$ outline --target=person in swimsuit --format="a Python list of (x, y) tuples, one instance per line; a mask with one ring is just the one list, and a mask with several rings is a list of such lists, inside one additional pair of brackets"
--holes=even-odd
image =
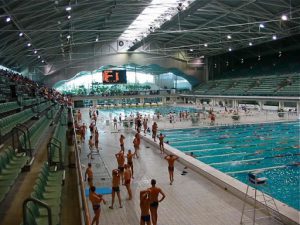
[(165, 134), (164, 136), (161, 132), (160, 134), (159, 139), (159, 145), (161, 153), (162, 154), (164, 154), (164, 142)]
[(148, 190), (143, 190), (141, 191), (140, 192), (140, 202), (141, 216), (140, 225), (151, 225), (150, 212), (150, 191)]
[(122, 133), (119, 140), (120, 144), (121, 150), (122, 151), (124, 152), (125, 148), (124, 150), (124, 141), (125, 137)]
[(171, 155), (166, 156), (165, 158), (168, 162), (168, 168), (170, 183), (171, 186), (174, 180), (174, 162), (179, 158), (176, 156), (171, 154)]
[(90, 187), (90, 189), (93, 185), (93, 174), (92, 167), (91, 163), (88, 163), (88, 168), (86, 169), (85, 176), (85, 182), (87, 177), (87, 179), (88, 183)]
[(130, 183), (131, 185), (131, 179), (132, 175), (131, 174), (131, 170), (129, 165), (125, 164), (124, 168), (125, 166), (124, 176), (125, 184), (128, 194), (129, 195), (128, 200), (131, 200), (132, 198), (132, 193)]
[(119, 189), (120, 183), (120, 174), (118, 169), (114, 169), (113, 171), (112, 169), (112, 201), (111, 206), (109, 206), (110, 209), (114, 209), (113, 208), (115, 197), (116, 192), (117, 194), (117, 195), (119, 202), (119, 207), (122, 208), (121, 198), (120, 193), (120, 187)]
[(135, 150), (133, 154), (135, 156), (133, 157), (139, 158), (138, 154), (139, 146), (139, 142), (136, 134), (135, 137), (133, 141), (134, 149)]
[(155, 142), (156, 142), (156, 138), (157, 132), (158, 127), (156, 122), (154, 122), (152, 126), (152, 137), (154, 141)]
[(100, 204), (103, 200), (103, 203), (106, 204), (105, 198), (104, 200), (102, 197), (102, 195), (95, 193), (96, 189), (93, 185), (90, 189), (90, 191), (89, 198), (93, 206), (94, 213), (95, 215), (92, 221), (91, 225), (94, 225), (92, 224), (96, 223), (96, 225), (99, 225), (99, 222), (101, 210)]
[(119, 153), (115, 154), (116, 159), (117, 159), (118, 164), (118, 168), (121, 178), (123, 186), (124, 184), (124, 168), (125, 160), (124, 151), (121, 150)]
[(99, 133), (97, 129), (97, 126), (95, 129), (95, 146), (98, 153), (99, 151)]
[[(157, 225), (157, 219), (158, 215), (157, 213), (159, 202), (162, 202), (164, 200), (165, 196), (164, 192), (160, 189), (161, 188), (156, 187), (156, 180), (154, 179), (152, 179), (151, 182), (152, 187), (148, 189), (150, 193), (150, 207), (151, 217), (153, 225)], [(163, 195), (162, 196), (162, 197), (159, 201), (158, 198), (159, 194)]]
[(131, 150), (128, 150), (127, 157), (126, 155), (127, 159), (127, 163), (130, 167), (131, 169), (132, 177), (134, 180), (133, 173), (134, 175), (133, 166), (133, 158), (134, 154), (132, 154)]

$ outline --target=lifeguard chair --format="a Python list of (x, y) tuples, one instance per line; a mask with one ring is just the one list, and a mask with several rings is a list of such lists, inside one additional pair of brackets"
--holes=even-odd
[[(273, 197), (269, 195), (270, 189), (267, 182), (269, 180), (265, 177), (260, 177), (260, 171), (253, 172), (248, 172), (248, 184), (245, 195), (244, 200), (242, 213), (240, 223), (244, 225), (249, 224), (256, 224), (257, 221), (266, 220), (273, 220), (277, 222), (277, 224), (283, 224), (281, 220), (278, 216), (279, 216), (279, 211)], [(251, 199), (250, 204), (247, 199)], [(256, 188), (261, 187), (259, 191)], [(254, 190), (254, 195), (252, 194)]]

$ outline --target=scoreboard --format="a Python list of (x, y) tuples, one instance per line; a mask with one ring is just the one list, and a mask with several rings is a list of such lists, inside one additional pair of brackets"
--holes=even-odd
[(103, 70), (102, 72), (103, 84), (123, 84), (127, 83), (126, 72), (126, 70)]

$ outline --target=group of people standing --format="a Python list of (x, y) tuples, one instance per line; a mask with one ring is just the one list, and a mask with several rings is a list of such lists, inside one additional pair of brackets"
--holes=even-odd
[[(131, 201), (133, 197), (131, 187), (131, 182), (134, 177), (134, 158), (139, 158), (140, 156), (139, 152), (140, 148), (141, 138), (140, 133), (142, 127), (137, 124), (136, 129), (136, 133), (132, 141), (134, 149), (134, 153), (129, 149), (125, 154), (125, 137), (122, 133), (119, 139), (120, 147), (120, 151), (115, 154), (115, 156), (118, 166), (118, 168), (112, 170), (112, 176), (111, 203), (109, 207), (110, 209), (114, 209), (115, 198), (117, 197), (119, 208), (123, 208), (121, 196), (120, 187), (125, 186), (128, 194), (127, 200)], [(141, 211), (140, 224), (152, 225), (157, 225), (157, 212), (159, 203), (165, 199), (166, 195), (160, 188), (156, 186), (156, 179), (151, 179), (151, 187), (140, 191), (140, 207)], [(85, 172), (85, 180), (87, 180), (90, 190), (89, 198), (93, 206), (94, 213), (94, 217), (92, 221), (92, 225), (99, 224), (101, 210), (100, 203), (106, 204), (106, 202), (102, 195), (96, 193), (96, 188), (93, 182), (93, 174), (92, 165), (90, 162)], [(167, 155), (164, 159), (168, 161), (168, 166), (170, 185), (172, 185), (174, 178), (174, 163), (179, 157), (172, 155)], [(157, 135), (158, 127), (157, 123), (155, 121), (152, 126), (152, 137), (155, 142), (157, 137), (159, 140), (159, 146), (162, 154), (164, 154), (164, 134)], [(92, 122), (92, 129), (90, 125), (91, 137), (90, 135), (89, 145), (90, 151), (92, 147), (92, 143), (96, 138), (97, 129), (93, 115), (91, 116)], [(138, 116), (137, 118), (142, 120), (142, 117)], [(80, 115), (78, 119), (82, 119)]]

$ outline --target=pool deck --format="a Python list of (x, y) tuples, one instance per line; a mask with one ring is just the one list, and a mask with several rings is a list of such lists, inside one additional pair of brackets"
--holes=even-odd
[[(126, 188), (121, 186), (122, 209), (118, 208), (118, 202), (115, 200), (115, 209), (112, 210), (108, 208), (111, 201), (111, 195), (105, 195), (104, 198), (108, 201), (107, 205), (102, 205), (100, 224), (121, 225), (135, 225), (139, 224), (140, 213), (139, 202), (139, 191), (150, 187), (150, 180), (153, 178), (157, 180), (157, 186), (161, 188), (165, 193), (166, 197), (159, 207), (158, 225), (236, 225), (240, 223), (243, 201), (239, 198), (209, 180), (204, 176), (194, 171), (190, 168), (186, 169), (186, 175), (181, 175), (184, 169), (184, 165), (178, 162), (175, 163), (174, 180), (173, 185), (170, 185), (168, 176), (167, 163), (159, 152), (158, 148), (148, 142), (142, 139), (141, 143), (140, 158), (134, 160), (134, 178), (132, 182), (133, 199), (128, 202)], [(103, 119), (96, 124), (100, 133), (100, 155), (95, 155), (92, 163), (94, 174), (94, 182), (97, 187), (111, 187), (111, 170), (117, 168), (117, 162), (114, 155), (119, 151), (119, 138), (120, 134), (125, 134), (125, 150), (133, 149), (133, 134), (131, 130), (125, 129), (121, 126), (118, 130), (114, 130), (111, 125), (106, 126)], [(158, 124), (159, 129), (178, 128), (191, 127), (191, 122), (187, 121), (171, 124), (167, 121), (159, 121)], [(89, 151), (87, 141), (82, 146), (81, 160), (84, 172), (88, 161), (87, 155)], [(261, 220), (255, 224), (270, 225), (282, 224), (272, 220)], [(83, 122), (89, 125), (88, 109), (82, 109), (83, 115)], [(93, 213), (90, 202), (89, 204), (92, 219)], [(89, 130), (86, 137), (88, 140)]]

